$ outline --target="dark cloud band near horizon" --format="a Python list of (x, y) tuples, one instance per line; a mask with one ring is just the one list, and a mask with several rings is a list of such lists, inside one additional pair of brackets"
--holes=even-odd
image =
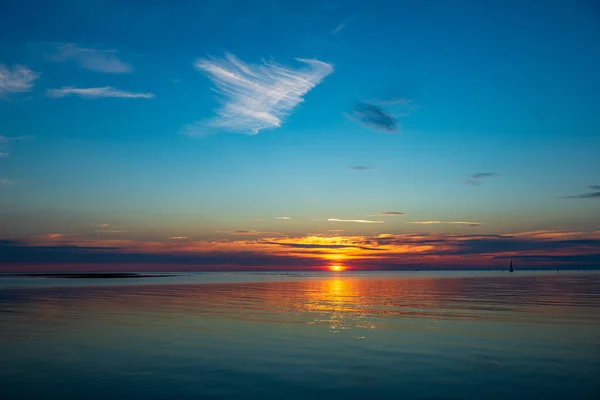
[(407, 265), (417, 264), (444, 269), (461, 262), (470, 265), (493, 265), (495, 260), (506, 258), (520, 258), (525, 262), (532, 264), (558, 265), (569, 260), (574, 263), (585, 265), (600, 261), (600, 237), (573, 236), (569, 233), (549, 232), (529, 235), (449, 235), (443, 236), (410, 234), (400, 235), (381, 235), (369, 237), (304, 237), (269, 240), (248, 240), (237, 242), (220, 241), (214, 242), (196, 242), (202, 244), (196, 249), (163, 244), (157, 248), (154, 243), (134, 242), (125, 247), (88, 242), (81, 245), (59, 242), (34, 243), (17, 240), (0, 240), (0, 271), (16, 270), (27, 265), (60, 266), (70, 270), (110, 268), (111, 265), (145, 265), (153, 268), (162, 265), (179, 270), (191, 268), (218, 270), (222, 268), (290, 269), (319, 268), (329, 264), (332, 255), (339, 262), (344, 262), (356, 269), (405, 269)]

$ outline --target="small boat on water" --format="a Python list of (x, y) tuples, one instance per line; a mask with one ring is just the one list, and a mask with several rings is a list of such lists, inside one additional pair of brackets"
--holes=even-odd
[(509, 272), (514, 272), (513, 265), (512, 266), (512, 261), (511, 259)]

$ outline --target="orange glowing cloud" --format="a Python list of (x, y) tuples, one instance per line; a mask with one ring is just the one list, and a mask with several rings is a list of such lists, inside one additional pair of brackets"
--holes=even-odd
[(104, 239), (86, 238), (82, 235), (68, 235), (57, 233), (36, 236), (26, 243), (19, 245), (19, 251), (24, 252), (29, 248), (40, 246), (53, 247), (67, 255), (76, 250), (78, 261), (82, 255), (107, 254), (119, 255), (128, 260), (143, 255), (153, 255), (162, 260), (180, 260), (172, 262), (195, 263), (203, 264), (207, 260), (231, 260), (232, 265), (245, 259), (252, 259), (254, 264), (260, 267), (262, 260), (284, 268), (288, 265), (314, 265), (323, 268), (333, 265), (339, 265), (353, 269), (369, 268), (376, 269), (386, 266), (393, 268), (411, 264), (430, 265), (482, 266), (491, 263), (501, 264), (504, 258), (529, 259), (539, 262), (551, 262), (555, 260), (569, 260), (579, 256), (584, 261), (600, 254), (600, 232), (538, 231), (499, 235), (482, 235), (427, 233), (380, 234), (371, 236), (331, 234), (298, 236), (286, 236), (280, 233), (251, 231), (236, 231), (231, 237), (215, 240), (192, 240), (184, 236), (172, 236), (165, 240)]

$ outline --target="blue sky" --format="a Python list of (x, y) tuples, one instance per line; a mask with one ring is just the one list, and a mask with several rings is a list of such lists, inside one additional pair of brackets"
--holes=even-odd
[[(109, 225), (119, 239), (160, 240), (175, 235), (207, 241), (238, 231), (275, 232), (298, 237), (341, 229), (348, 235), (402, 234), (416, 230), (467, 233), (506, 233), (541, 230), (594, 231), (599, 227), (600, 115), (600, 46), (599, 7), (591, 1), (454, 1), (180, 1), (61, 1), (3, 1), (0, 21), (0, 238), (25, 240), (52, 232), (98, 239), (97, 225)], [(384, 223), (334, 222), (327, 219), (376, 220)], [(469, 222), (473, 224), (414, 224), (427, 221)], [(403, 216), (378, 216), (385, 211), (403, 212)], [(265, 87), (277, 89), (277, 100)]]

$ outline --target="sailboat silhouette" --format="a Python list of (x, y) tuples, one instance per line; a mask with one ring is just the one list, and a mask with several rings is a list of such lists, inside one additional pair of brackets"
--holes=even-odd
[(509, 272), (513, 272), (514, 271), (513, 268), (512, 263), (512, 259), (510, 262), (510, 267)]

